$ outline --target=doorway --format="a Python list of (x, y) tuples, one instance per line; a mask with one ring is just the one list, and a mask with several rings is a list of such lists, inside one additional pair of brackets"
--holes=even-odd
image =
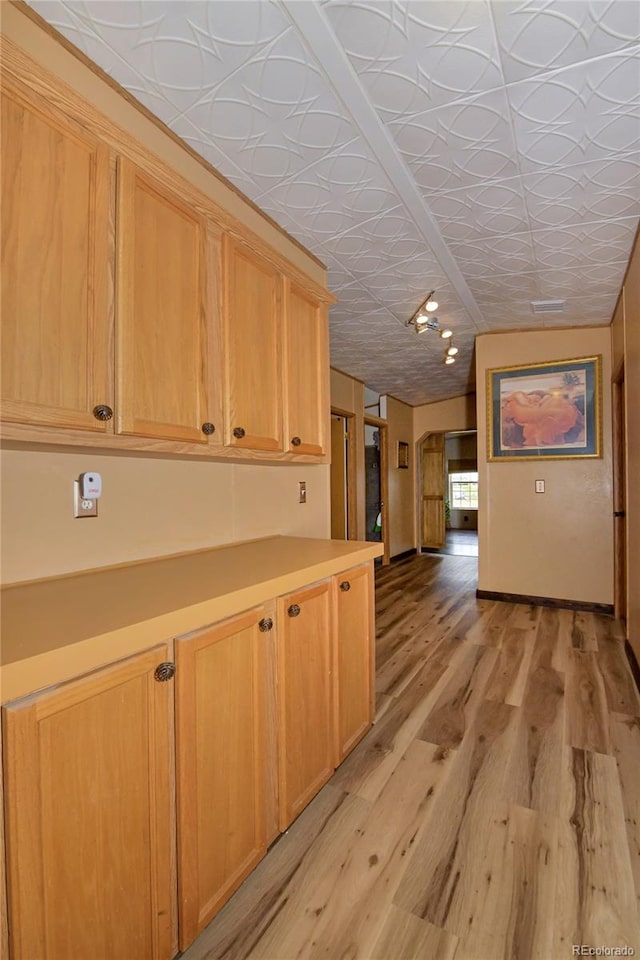
[(331, 501), (331, 539), (356, 539), (355, 482), (355, 415), (333, 408), (331, 412), (331, 456), (330, 479)]
[(478, 483), (477, 460), (477, 431), (436, 432), (427, 434), (419, 444), (420, 457), (419, 506), (421, 541), (421, 549), (442, 553), (478, 557)]
[(383, 542), (384, 550), (382, 561), (384, 565), (389, 564), (389, 541), (387, 475), (388, 460), (387, 447), (387, 422), (375, 417), (367, 417), (364, 422), (365, 439), (365, 537), (367, 541)]

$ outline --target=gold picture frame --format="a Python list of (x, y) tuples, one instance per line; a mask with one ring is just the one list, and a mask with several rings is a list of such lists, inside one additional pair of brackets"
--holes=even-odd
[(491, 369), (487, 371), (487, 415), (488, 461), (511, 460), (590, 458), (602, 458), (602, 356), (589, 357)]

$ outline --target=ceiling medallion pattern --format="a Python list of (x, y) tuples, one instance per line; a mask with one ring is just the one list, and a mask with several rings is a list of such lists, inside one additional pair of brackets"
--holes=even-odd
[[(491, 330), (609, 323), (640, 214), (640, 4), (623, 0), (447, 0), (324, 0), (302, 3), (293, 0), (129, 1), (29, 0), (33, 7), (328, 265), (330, 287), (340, 300), (331, 311), (332, 364), (414, 405), (462, 393), (473, 386), (473, 336)], [(444, 366), (439, 337), (417, 337), (405, 325), (433, 285), (438, 292), (440, 325), (453, 329), (459, 352), (454, 365)], [(563, 315), (533, 317), (530, 301), (558, 298), (567, 301)]]

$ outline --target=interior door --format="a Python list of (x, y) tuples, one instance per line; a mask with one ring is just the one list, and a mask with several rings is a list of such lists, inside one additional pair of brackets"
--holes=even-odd
[(445, 435), (433, 433), (424, 439), (422, 446), (422, 546), (426, 548), (441, 548), (445, 546), (446, 535), (445, 514), (445, 478), (444, 459)]

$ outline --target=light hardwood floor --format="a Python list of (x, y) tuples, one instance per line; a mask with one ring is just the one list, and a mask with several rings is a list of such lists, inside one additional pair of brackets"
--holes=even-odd
[(466, 557), (423, 555), (380, 570), (377, 576), (377, 718), (374, 727), (185, 955), (183, 960), (292, 960), (296, 958), (347, 960), (561, 960), (574, 956), (572, 945), (633, 947), (640, 957), (640, 699), (625, 658), (619, 623), (596, 615), (475, 599), (477, 561)]

